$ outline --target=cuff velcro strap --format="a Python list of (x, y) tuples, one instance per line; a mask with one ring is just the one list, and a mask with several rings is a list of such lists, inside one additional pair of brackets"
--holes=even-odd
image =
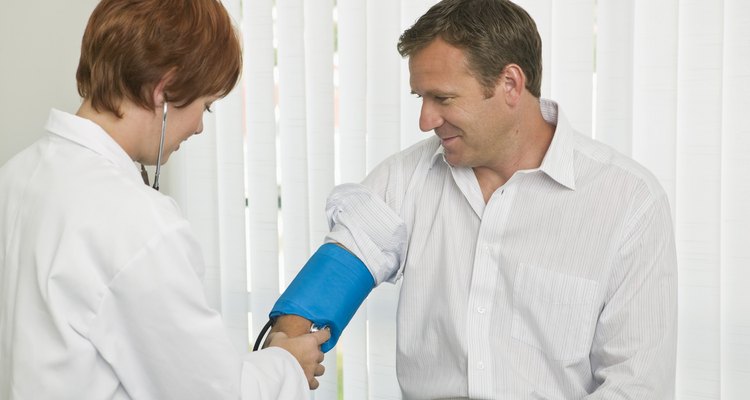
[(270, 314), (271, 318), (289, 314), (301, 316), (311, 321), (315, 325), (320, 327), (327, 326), (330, 330), (331, 338), (320, 347), (324, 353), (334, 347), (341, 333), (374, 286), (375, 282), (370, 272), (362, 261), (345, 249), (335, 244), (324, 244), (312, 256), (277, 301)]

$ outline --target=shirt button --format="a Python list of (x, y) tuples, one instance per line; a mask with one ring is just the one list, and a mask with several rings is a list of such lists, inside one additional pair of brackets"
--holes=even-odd
[(482, 370), (484, 369), (484, 363), (482, 362), (478, 362), (477, 365), (477, 369)]
[(485, 307), (479, 306), (480, 307), (476, 307), (478, 308), (476, 309), (479, 314), (484, 314), (486, 310)]

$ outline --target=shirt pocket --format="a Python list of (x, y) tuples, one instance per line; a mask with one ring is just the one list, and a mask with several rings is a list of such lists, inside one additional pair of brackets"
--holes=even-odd
[(528, 265), (520, 264), (513, 286), (513, 314), (511, 335), (514, 339), (540, 350), (553, 360), (570, 360), (588, 357), (595, 326), (598, 307), (596, 303), (598, 284), (594, 281)]

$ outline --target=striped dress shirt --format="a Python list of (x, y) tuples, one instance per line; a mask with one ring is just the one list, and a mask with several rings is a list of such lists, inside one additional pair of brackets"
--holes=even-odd
[(540, 168), (518, 171), (485, 202), (473, 169), (451, 166), (445, 161), (438, 137), (429, 138), (385, 160), (360, 184), (346, 184), (335, 188), (326, 205), (331, 229), (326, 241), (342, 243), (365, 263), (378, 283), (402, 280), (397, 319), (397, 374), (404, 398), (410, 399), (470, 398), (475, 399), (670, 399), (674, 397), (677, 313), (677, 273), (674, 237), (668, 199), (655, 178), (642, 166), (604, 145), (574, 131), (553, 101), (541, 100), (543, 118), (557, 128)]

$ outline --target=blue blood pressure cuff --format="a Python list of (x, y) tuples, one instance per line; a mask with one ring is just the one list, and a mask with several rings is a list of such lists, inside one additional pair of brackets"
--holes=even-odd
[(347, 250), (335, 244), (328, 243), (322, 246), (315, 252), (274, 305), (270, 314), (271, 319), (284, 315), (298, 315), (311, 321), (314, 326), (327, 326), (330, 330), (331, 338), (321, 346), (321, 351), (326, 352), (333, 348), (345, 327), (353, 317), (359, 307), (374, 287), (375, 283), (373, 276), (363, 262)]

